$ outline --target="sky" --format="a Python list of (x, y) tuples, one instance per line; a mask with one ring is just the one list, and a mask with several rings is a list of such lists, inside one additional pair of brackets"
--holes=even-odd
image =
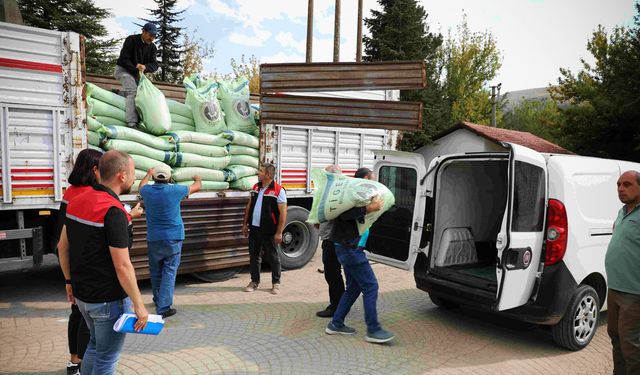
[[(599, 24), (610, 30), (617, 25), (632, 26), (635, 13), (634, 0), (494, 0), (490, 1), (468, 0), (419, 0), (428, 13), (427, 22), (430, 31), (446, 34), (460, 24), (465, 13), (471, 31), (478, 32), (488, 31), (495, 37), (502, 56), (502, 67), (492, 84), (501, 83), (503, 92), (542, 87), (557, 83), (560, 68), (568, 68), (575, 72), (581, 68), (580, 58), (593, 61), (586, 49), (587, 42)], [(205, 72), (225, 74), (231, 72), (230, 59), (254, 55), (262, 62), (305, 62), (307, 0), (178, 0), (178, 9), (185, 9), (181, 25), (215, 47), (215, 55), (205, 62)], [(153, 0), (94, 0), (97, 5), (111, 10), (113, 16), (104, 22), (112, 37), (122, 37), (139, 32), (139, 17), (149, 18), (148, 8), (156, 7)], [(334, 0), (314, 0), (314, 15), (313, 62), (332, 61), (333, 54)], [(355, 61), (356, 47), (357, 0), (341, 0), (341, 35), (340, 62)], [(364, 0), (364, 18), (370, 17), (371, 9), (380, 9), (376, 0)]]

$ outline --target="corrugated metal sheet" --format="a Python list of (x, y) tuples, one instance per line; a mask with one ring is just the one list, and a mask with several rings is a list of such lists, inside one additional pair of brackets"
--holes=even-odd
[(425, 87), (426, 77), (425, 63), (421, 61), (402, 61), (400, 62), (349, 63), (298, 63), (264, 64), (260, 65), (260, 93), (287, 92), (299, 92), (357, 90), (414, 89), (421, 89)]
[[(249, 261), (248, 246), (248, 240), (243, 237), (240, 229), (248, 197), (229, 197), (225, 198), (213, 198), (187, 199), (181, 203), (182, 216), (185, 226), (185, 240), (183, 244), (179, 273), (187, 273), (234, 267), (247, 265)], [(145, 279), (149, 278), (146, 235), (146, 224), (144, 216), (134, 220), (134, 242), (131, 252), (131, 256), (138, 279)]]
[(384, 129), (394, 129), (408, 131), (416, 131), (422, 127), (422, 103), (394, 101), (378, 101), (351, 99), (339, 99), (292, 95), (283, 95), (263, 94), (261, 98), (261, 124), (283, 124), (317, 126), (327, 126)]

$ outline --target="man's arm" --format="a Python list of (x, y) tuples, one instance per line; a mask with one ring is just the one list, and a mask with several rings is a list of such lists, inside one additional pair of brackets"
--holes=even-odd
[(368, 213), (380, 210), (383, 206), (382, 200), (378, 197), (374, 197), (368, 205), (363, 207), (355, 207), (339, 215), (339, 219), (344, 221), (357, 220), (363, 217)]
[(136, 315), (138, 319), (135, 324), (136, 331), (143, 329), (146, 325), (148, 318), (148, 313), (146, 309), (140, 292), (138, 287), (134, 268), (131, 262), (128, 248), (120, 248), (109, 246), (110, 252), (119, 282), (126, 293), (132, 301)]
[(278, 244), (282, 242), (282, 237), (284, 226), (286, 221), (287, 209), (287, 204), (286, 202), (284, 203), (279, 203), (278, 205), (279, 215), (279, 219), (277, 225), (276, 232), (274, 236), (274, 241), (277, 245)]
[(140, 182), (138, 187), (138, 191), (141, 191), (143, 187), (144, 186), (148, 183), (152, 176), (154, 171), (154, 168), (149, 168), (151, 169), (148, 169), (147, 173)]
[[(66, 225), (63, 226), (58, 244), (58, 250), (59, 262), (66, 281), (71, 279), (70, 270), (69, 250), (69, 246), (66, 228)], [(66, 288), (67, 298), (68, 302), (75, 303), (72, 288), (70, 284), (66, 284)]]
[(133, 50), (135, 46), (133, 38), (127, 37), (120, 52), (120, 55), (118, 60), (118, 64), (124, 68), (129, 71), (136, 71), (136, 66), (132, 63), (131, 57), (133, 54)]
[(145, 72), (150, 73), (154, 73), (158, 68), (158, 64), (156, 58), (157, 50), (154, 46), (151, 53), (150, 59), (149, 61), (145, 63)]
[(201, 190), (202, 186), (202, 179), (201, 177), (196, 175), (196, 176), (193, 177), (194, 183), (189, 186), (188, 196), (189, 195), (190, 195), (197, 192)]

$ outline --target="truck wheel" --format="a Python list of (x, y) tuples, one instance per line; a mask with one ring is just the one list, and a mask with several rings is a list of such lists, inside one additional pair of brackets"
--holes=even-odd
[(567, 349), (575, 351), (583, 349), (589, 344), (596, 332), (600, 306), (599, 298), (595, 290), (591, 286), (585, 285), (579, 285), (575, 293), (565, 314), (558, 324), (552, 326), (552, 335), (555, 342), (559, 345)]
[(282, 242), (278, 248), (280, 256), (281, 265), (283, 269), (294, 269), (302, 267), (308, 263), (314, 255), (319, 241), (319, 236), (318, 232), (314, 226), (306, 222), (310, 212), (301, 207), (295, 206), (291, 206), (287, 208), (287, 215)]
[(459, 305), (449, 300), (445, 299), (442, 298), (431, 293), (429, 293), (429, 296), (433, 303), (438, 307), (443, 309), (448, 310), (454, 309), (459, 307)]
[(216, 270), (212, 270), (199, 272), (195, 272), (191, 273), (192, 276), (199, 280), (206, 282), (219, 282), (224, 281), (230, 279), (243, 269), (243, 267), (235, 267), (233, 268), (229, 268)]

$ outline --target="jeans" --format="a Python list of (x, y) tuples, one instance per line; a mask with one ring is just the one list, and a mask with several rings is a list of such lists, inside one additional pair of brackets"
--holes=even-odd
[(272, 273), (272, 284), (280, 283), (281, 271), (281, 265), (278, 252), (274, 244), (274, 234), (262, 234), (259, 227), (250, 226), (249, 234), (250, 271), (252, 283), (253, 282), (260, 284), (260, 277), (262, 257), (261, 256), (263, 249), (265, 256), (269, 256)]
[(135, 104), (135, 99), (137, 91), (137, 84), (135, 79), (127, 70), (123, 68), (118, 65), (117, 64), (114, 73), (114, 77), (119, 80), (122, 85), (124, 89), (126, 100), (125, 108), (126, 110), (126, 119), (127, 125), (131, 126), (137, 124), (139, 120)]
[(362, 248), (360, 247), (354, 249), (345, 247), (339, 243), (334, 243), (337, 257), (344, 269), (346, 278), (346, 289), (333, 316), (332, 321), (333, 325), (337, 327), (344, 327), (344, 319), (349, 312), (351, 307), (361, 293), (363, 294), (363, 304), (366, 324), (368, 333), (375, 333), (381, 329), (377, 316), (378, 283), (374, 273)]
[(69, 353), (77, 355), (81, 359), (82, 359), (86, 350), (90, 337), (90, 333), (86, 323), (77, 305), (73, 304), (71, 307), (71, 314), (69, 315), (68, 330), (68, 339)]
[(131, 310), (131, 301), (127, 298), (110, 302), (98, 303), (86, 303), (76, 298), (77, 305), (85, 320), (89, 329), (91, 336), (82, 362), (81, 371), (81, 375), (104, 375), (113, 374), (115, 370), (125, 338), (125, 334), (113, 331), (113, 325), (122, 314)]
[(322, 259), (324, 267), (324, 276), (329, 288), (329, 294), (330, 304), (328, 309), (335, 311), (344, 292), (345, 286), (342, 274), (342, 269), (340, 263), (337, 258), (334, 243), (328, 240), (322, 240)]
[(607, 331), (611, 339), (615, 375), (623, 375), (640, 374), (640, 295), (621, 292), (612, 289), (608, 289), (607, 305), (608, 309), (608, 322)]
[(148, 241), (148, 254), (151, 282), (153, 294), (153, 300), (156, 307), (157, 314), (161, 314), (170, 309), (173, 302), (173, 298), (176, 278), (181, 256), (182, 240), (160, 240), (158, 241)]

